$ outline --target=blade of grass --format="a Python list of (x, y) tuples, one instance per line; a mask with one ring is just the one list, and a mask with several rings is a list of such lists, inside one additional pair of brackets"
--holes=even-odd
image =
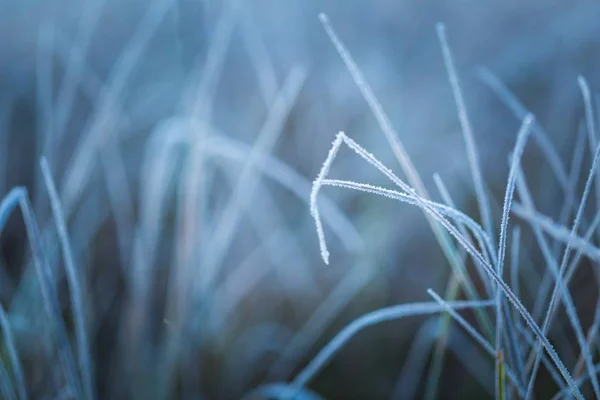
[[(24, 400), (28, 398), (23, 370), (15, 343), (11, 326), (5, 312), (4, 308), (0, 303), (0, 323), (2, 330), (2, 336), (7, 350), (11, 365), (12, 370), (16, 383), (16, 387), (19, 399)], [(8, 380), (8, 375), (6, 377)]]
[[(508, 223), (516, 181), (516, 176), (520, 162), (530, 130), (530, 126), (534, 120), (533, 115), (528, 114), (524, 119), (517, 135), (516, 143), (513, 152), (505, 194), (500, 229), (500, 235), (498, 249), (497, 274), (501, 277), (504, 275), (504, 262), (506, 251), (506, 239)], [(503, 369), (502, 347), (503, 325), (503, 301), (502, 292), (498, 286), (496, 288), (496, 327), (495, 348), (498, 359), (496, 363), (496, 390), (500, 400), (504, 400), (504, 387), (503, 372), (499, 369)]]
[(506, 390), (505, 385), (506, 385), (505, 381), (504, 360), (503, 353), (500, 349), (497, 354), (496, 361), (496, 367), (497, 371), (496, 378), (496, 382), (497, 387), (496, 398), (500, 400), (504, 400), (506, 396), (505, 397)]
[[(589, 86), (587, 82), (583, 76), (578, 76), (577, 80), (583, 97), (585, 113), (585, 118), (589, 142), (589, 147), (591, 152), (598, 147), (598, 141), (595, 124), (594, 112), (592, 104), (593, 100)], [(599, 171), (595, 171), (596, 178), (594, 186), (596, 202), (596, 209), (600, 209), (600, 175)]]
[(73, 317), (75, 324), (75, 335), (77, 343), (77, 352), (79, 360), (79, 369), (81, 374), (85, 398), (90, 400), (94, 400), (93, 377), (89, 345), (87, 335), (87, 324), (84, 312), (84, 305), (83, 296), (80, 284), (81, 279), (80, 274), (76, 265), (61, 204), (59, 199), (57, 190), (46, 159), (43, 157), (40, 164), (43, 177), (50, 200), (53, 216), (57, 229), (62, 249), (65, 268), (73, 311)]
[[(450, 314), (455, 321), (464, 328), (467, 333), (492, 357), (496, 358), (496, 355), (492, 346), (475, 328), (456, 312), (456, 307), (441, 298), (436, 292), (431, 289), (426, 290), (430, 296), (434, 298), (435, 301), (443, 307), (446, 312)], [(521, 396), (526, 392), (520, 383), (515, 375), (509, 369), (507, 372), (509, 377), (515, 385)]]
[(477, 146), (474, 138), (473, 131), (468, 115), (464, 98), (453, 59), (453, 56), (448, 43), (445, 24), (437, 23), (436, 29), (442, 52), (444, 61), (456, 106), (466, 148), (470, 172), (471, 172), (481, 219), (484, 229), (493, 241), (495, 236), (488, 196), (485, 191)]
[(59, 361), (68, 385), (74, 390), (78, 398), (85, 398), (81, 390), (66, 329), (61, 314), (51, 269), (47, 263), (37, 223), (35, 219), (31, 205), (27, 196), (27, 190), (22, 187), (16, 187), (7, 194), (0, 204), (0, 232), (4, 226), (8, 217), (16, 207), (20, 207), (26, 230), (42, 295), (45, 308), (53, 337), (56, 342)]

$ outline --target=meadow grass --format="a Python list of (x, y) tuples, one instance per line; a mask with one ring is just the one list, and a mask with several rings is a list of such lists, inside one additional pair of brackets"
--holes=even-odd
[[(475, 218), (464, 211), (440, 173), (432, 177), (440, 199), (430, 194), (390, 117), (328, 17), (322, 13), (317, 17), (375, 120), (400, 169), (399, 173), (355, 139), (352, 125), (338, 132), (313, 182), (276, 154), (311, 70), (296, 63), (280, 81), (265, 44), (242, 2), (235, 0), (222, 8), (206, 53), (184, 77), (185, 89), (170, 116), (154, 124), (142, 142), (138, 185), (131, 184), (126, 142), (140, 140), (127, 129), (131, 117), (123, 102), (155, 33), (177, 5), (173, 0), (153, 0), (106, 79), (101, 79), (86, 62), (102, 3), (94, 1), (84, 7), (76, 43), (70, 43), (60, 26), (48, 24), (40, 29), (37, 46), (37, 105), (40, 121), (35, 143), (41, 156), (34, 199), (25, 187), (13, 187), (0, 202), (0, 234), (19, 209), (30, 251), (9, 307), (0, 304), (0, 391), (6, 399), (30, 399), (42, 389), (49, 398), (93, 399), (100, 396), (100, 380), (105, 379), (102, 395), (108, 398), (208, 398), (198, 380), (211, 380), (211, 368), (225, 370), (212, 395), (218, 397), (324, 399), (313, 383), (365, 331), (412, 318), (422, 321), (390, 392), (390, 398), (441, 398), (441, 383), (449, 364), (447, 353), (491, 396), (498, 399), (535, 397), (540, 382), (556, 385), (555, 398), (600, 398), (595, 338), (600, 330), (600, 297), (596, 300), (592, 317), (583, 319), (572, 280), (584, 262), (599, 263), (600, 183), (598, 164), (600, 157), (593, 92), (582, 75), (572, 84), (579, 86), (584, 114), (568, 168), (542, 124), (488, 68), (478, 67), (475, 74), (520, 122), (506, 167), (504, 198), (497, 200), (484, 178), (484, 163), (451, 45), (451, 34), (442, 23), (435, 27), (463, 142), (477, 210)], [(434, 300), (374, 307), (340, 329), (340, 317), (358, 295), (380, 278), (376, 258), (363, 256), (367, 246), (359, 227), (338, 203), (339, 197), (325, 192), (329, 187), (359, 197), (373, 195), (414, 207), (424, 215), (450, 270), (444, 293), (429, 289), (423, 292)], [(238, 29), (255, 78), (263, 114), (251, 143), (222, 130), (215, 121), (217, 91), (235, 33)], [(563, 199), (556, 221), (539, 210), (525, 171), (530, 135), (557, 183)], [(115, 261), (100, 295), (93, 289), (90, 257), (97, 236), (108, 220), (114, 222)], [(93, 109), (59, 180), (60, 147), (76, 105), (79, 89), (93, 102)], [(374, 183), (336, 178), (339, 152), (351, 150), (351, 165), (381, 175)], [(101, 363), (103, 320), (118, 315), (109, 361)], [(284, 203), (294, 200), (310, 213), (314, 226), (293, 224)], [(60, 85), (56, 84), (51, 59), (56, 56), (66, 67)], [(266, 297), (256, 306), (266, 288), (274, 290), (288, 309)], [(35, 368), (47, 370), (45, 382), (32, 384)], [(247, 310), (259, 308), (257, 320), (246, 327)], [(105, 202), (88, 187), (101, 181)], [(322, 270), (334, 277), (331, 285), (321, 282)], [(51, 217), (40, 226), (37, 219), (49, 208)], [(317, 249), (325, 266), (313, 265)], [(303, 239), (317, 233), (311, 249)], [(584, 182), (578, 179), (586, 166), (590, 170)], [(594, 271), (594, 284), (600, 283), (600, 274)], [(29, 346), (32, 336), (42, 345)], [(540, 368), (550, 376), (541, 379)], [(44, 314), (35, 314), (42, 303)], [(559, 312), (562, 305), (568, 324)], [(285, 198), (273, 186), (285, 191)]]

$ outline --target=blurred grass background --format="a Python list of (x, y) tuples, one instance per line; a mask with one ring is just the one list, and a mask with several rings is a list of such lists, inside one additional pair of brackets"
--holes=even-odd
[[(319, 22), (318, 12), (326, 12), (383, 105), (433, 198), (439, 200), (432, 176), (438, 172), (460, 210), (478, 216), (460, 128), (435, 29), (438, 20), (446, 24), (478, 145), (486, 184), (497, 201), (493, 215), (500, 216), (508, 159), (520, 122), (476, 73), (484, 65), (504, 82), (544, 126), (567, 166), (570, 162), (584, 112), (576, 76), (585, 75), (593, 89), (598, 87), (600, 8), (594, 1), (507, 1), (499, 2), (341, 1), (199, 0), (27, 0), (2, 6), (0, 58), (0, 189), (4, 195), (14, 186), (27, 186), (44, 236), (69, 333), (73, 334), (71, 307), (47, 193), (37, 164), (45, 155), (58, 186), (82, 283), (97, 398), (238, 398), (262, 383), (289, 380), (342, 327), (363, 313), (388, 305), (427, 300), (427, 287), (443, 292), (450, 270), (421, 212), (385, 199), (327, 188), (331, 265), (323, 265), (307, 203), (311, 185), (337, 132), (342, 129), (388, 165), (396, 165), (379, 126)], [(10, 316), (32, 398), (58, 399), (64, 386), (54, 358), (21, 217), (17, 212), (9, 220), (0, 237), (0, 300)], [(419, 328), (435, 325), (425, 318), (411, 318), (370, 328), (351, 341), (309, 386), (326, 398), (389, 398), (395, 392), (403, 367)], [(449, 352), (440, 383), (439, 398), (481, 398), (491, 393), (463, 362), (485, 358), (463, 335), (452, 333), (463, 359)], [(539, 211), (557, 219), (562, 203), (559, 188), (538, 149), (529, 146), (523, 162)], [(330, 175), (383, 186), (383, 178), (349, 152), (343, 151)], [(585, 274), (574, 281), (584, 327), (590, 325), (593, 312), (584, 310), (596, 290)], [(542, 259), (532, 244), (524, 269)], [(415, 390), (423, 395), (426, 373)], [(535, 299), (524, 297), (528, 309)]]

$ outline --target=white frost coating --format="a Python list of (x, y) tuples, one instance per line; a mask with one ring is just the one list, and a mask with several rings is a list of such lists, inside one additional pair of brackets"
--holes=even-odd
[(532, 114), (528, 114), (524, 119), (518, 134), (517, 139), (513, 153), (506, 190), (504, 201), (502, 218), (501, 223), (500, 235), (498, 251), (498, 267), (501, 274), (503, 266), (506, 250), (506, 234), (510, 211), (512, 203), (518, 168), (531, 128), (534, 118)]
[(321, 254), (325, 264), (329, 264), (329, 251), (328, 251), (325, 238), (322, 224), (317, 204), (317, 196), (322, 184), (330, 169), (332, 163), (335, 158), (345, 136), (345, 135), (341, 130), (336, 137), (325, 161), (317, 177), (313, 183), (310, 198), (310, 206), (311, 214), (315, 221)]

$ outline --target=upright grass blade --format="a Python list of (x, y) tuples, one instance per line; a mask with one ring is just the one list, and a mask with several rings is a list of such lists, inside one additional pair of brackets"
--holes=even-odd
[(516, 296), (520, 298), (520, 282), (519, 273), (520, 265), (519, 258), (520, 254), (519, 250), (521, 241), (521, 228), (518, 226), (514, 227), (512, 232), (511, 251), (511, 269), (510, 273), (511, 279), (511, 287)]
[(92, 368), (90, 358), (90, 352), (87, 335), (86, 321), (84, 311), (83, 297), (80, 283), (81, 279), (72, 250), (63, 211), (55, 184), (53, 179), (46, 159), (42, 158), (40, 165), (46, 187), (50, 198), (50, 202), (62, 249), (65, 266), (66, 275), (68, 283), (73, 311), (73, 317), (75, 324), (75, 335), (77, 342), (77, 351), (85, 398), (90, 400), (94, 399), (94, 389)]
[[(484, 229), (493, 242), (495, 236), (489, 200), (485, 191), (478, 153), (464, 98), (454, 63), (452, 53), (448, 44), (445, 25), (441, 23), (437, 23), (436, 29), (442, 52), (444, 61), (456, 106), (463, 136), (467, 151), (467, 156), (469, 167), (472, 177), (480, 214)], [(435, 375), (441, 372), (442, 359), (443, 355), (441, 346), (436, 352), (433, 363), (434, 369), (429, 378), (425, 398), (430, 400), (435, 399), (438, 385), (439, 377)]]
[(77, 398), (85, 398), (81, 389), (71, 350), (65, 325), (62, 317), (51, 269), (48, 265), (42, 244), (39, 229), (31, 205), (27, 196), (27, 190), (22, 187), (16, 187), (9, 192), (0, 203), (0, 232), (4, 226), (9, 215), (16, 207), (20, 207), (25, 225), (34, 261), (34, 265), (39, 282), (45, 308), (53, 337), (58, 347), (57, 351), (60, 365), (63, 370), (67, 384), (74, 392)]
[(451, 50), (447, 39), (446, 28), (444, 24), (438, 22), (436, 29), (443, 55), (444, 61), (452, 91), (456, 105), (466, 147), (469, 166), (472, 177), (482, 222), (484, 229), (493, 241), (495, 236), (489, 202), (485, 189), (476, 142), (475, 141), (471, 124), (469, 119), (465, 102), (460, 85)]
[(499, 400), (503, 400), (507, 397), (505, 396), (506, 390), (504, 364), (503, 352), (500, 349), (497, 354), (496, 365), (497, 363), (496, 383), (497, 387), (496, 398)]
[[(490, 355), (496, 359), (496, 355), (492, 346), (479, 332), (461, 316), (456, 312), (456, 308), (454, 307), (448, 302), (442, 299), (436, 292), (431, 289), (426, 290), (430, 296), (448, 312), (457, 323), (464, 328), (471, 337)], [(507, 374), (518, 390), (520, 395), (523, 396), (525, 392), (525, 388), (520, 383), (518, 379), (510, 369)]]
[[(22, 367), (14, 340), (12, 329), (3, 307), (0, 303), (0, 324), (2, 331), (3, 340), (7, 350), (16, 384), (16, 388), (19, 399), (24, 400), (28, 399), (25, 380)], [(8, 374), (5, 378), (9, 379)]]
[[(528, 114), (524, 119), (517, 135), (516, 143), (513, 152), (506, 189), (500, 227), (500, 235), (498, 248), (497, 273), (502, 278), (504, 271), (504, 262), (506, 251), (506, 241), (508, 222), (515, 186), (517, 172), (529, 133), (531, 124), (534, 120), (532, 115)], [(498, 286), (496, 289), (496, 328), (495, 347), (496, 353), (499, 357), (496, 363), (496, 390), (499, 395), (501, 394), (500, 400), (504, 400), (504, 385), (502, 368), (504, 364), (500, 356), (502, 355), (503, 317), (503, 299), (502, 292)]]
[[(588, 84), (586, 80), (583, 76), (578, 76), (577, 80), (581, 91), (584, 103), (586, 127), (588, 135), (590, 152), (597, 148), (598, 144), (598, 140), (595, 123), (594, 112), (594, 108), (592, 104), (592, 95)], [(600, 171), (595, 171), (596, 178), (594, 187), (595, 191), (596, 209), (600, 209)]]

